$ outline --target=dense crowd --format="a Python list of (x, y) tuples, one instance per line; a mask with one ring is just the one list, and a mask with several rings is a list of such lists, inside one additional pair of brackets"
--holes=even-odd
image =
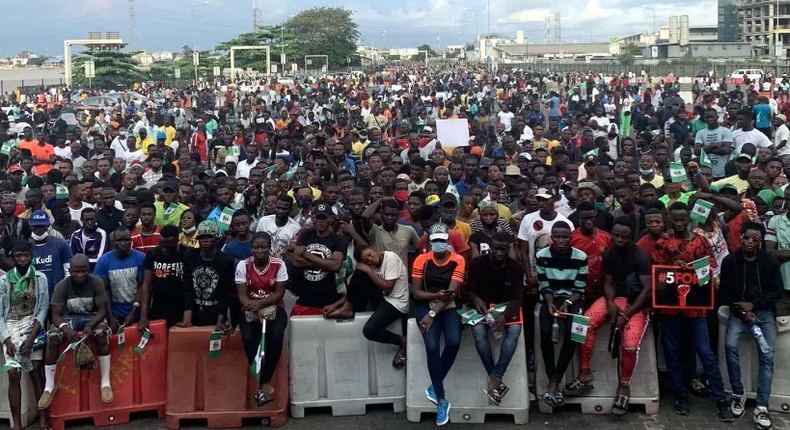
[[(86, 115), (83, 126), (65, 120), (79, 91), (54, 88), (26, 104), (14, 97), (0, 116), (0, 177), (0, 338), (11, 369), (9, 388), (15, 426), (19, 426), (20, 371), (29, 372), (43, 412), (56, 396), (55, 371), (63, 346), (83, 349), (84, 365), (99, 362), (101, 400), (111, 404), (109, 335), (125, 329), (147, 330), (149, 320), (166, 320), (168, 327), (211, 326), (228, 335), (239, 328), (250, 364), (266, 346), (255, 399), (260, 406), (274, 399), (272, 377), (290, 316), (319, 314), (328, 319), (350, 319), (356, 312), (373, 311), (362, 333), (369, 340), (398, 346), (392, 366), (407, 367), (406, 337), (387, 330), (395, 322), (415, 317), (424, 340), (430, 377), (424, 394), (437, 406), (437, 425), (448, 423), (451, 397), (442, 384), (458, 353), (463, 324), (469, 326), (488, 379), (480, 382), (491, 403), (498, 405), (510, 390), (502, 381), (509, 365), (528, 366), (531, 372), (546, 372), (548, 384), (535, 390), (548, 405), (559, 408), (567, 397), (583, 395), (593, 384), (591, 361), (596, 329), (611, 321), (619, 379), (611, 411), (618, 416), (628, 412), (631, 381), (645, 330), (658, 323), (676, 413), (689, 414), (689, 394), (714, 397), (720, 421), (728, 422), (746, 413), (737, 344), (741, 334), (752, 333), (758, 342), (759, 374), (754, 420), (762, 430), (772, 427), (768, 411), (777, 331), (776, 316), (790, 313), (790, 224), (786, 188), (790, 157), (786, 79), (771, 79), (766, 93), (757, 83), (729, 84), (711, 78), (696, 81), (684, 101), (679, 84), (634, 74), (609, 77), (588, 73), (563, 74), (520, 70), (404, 67), (368, 75), (308, 77), (288, 86), (262, 80), (255, 91), (243, 92), (228, 83), (181, 90), (145, 83), (134, 86), (147, 100), (122, 95), (125, 103)], [(654, 264), (711, 271), (698, 288), (713, 286), (715, 306), (730, 306), (724, 364), (717, 361), (718, 324), (714, 310), (651, 309), (651, 275)], [(470, 141), (450, 144), (437, 139), (437, 120), (466, 120)], [(560, 383), (578, 348), (579, 376), (564, 386)], [(530, 362), (511, 363), (523, 330)], [(733, 392), (726, 395), (719, 366), (726, 366)], [(503, 340), (495, 360), (488, 332)], [(586, 316), (586, 335), (572, 328), (580, 315)], [(532, 336), (536, 305), (539, 309), (539, 339)], [(546, 369), (534, 369), (533, 354), (542, 354)], [(283, 298), (288, 294), (297, 298), (287, 313)], [(47, 413), (41, 413), (42, 428), (48, 428)], [(705, 372), (697, 376), (696, 356)]]

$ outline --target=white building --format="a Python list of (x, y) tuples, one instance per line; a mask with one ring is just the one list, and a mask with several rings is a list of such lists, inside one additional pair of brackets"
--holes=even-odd
[(139, 53), (132, 56), (132, 57), (139, 65), (144, 66), (149, 66), (153, 64), (154, 62), (154, 57), (150, 54), (149, 54), (145, 51), (143, 51)]

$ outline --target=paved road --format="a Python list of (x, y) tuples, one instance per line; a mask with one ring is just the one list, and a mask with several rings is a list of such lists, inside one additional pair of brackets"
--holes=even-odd
[[(648, 416), (638, 412), (638, 408), (634, 406), (631, 413), (620, 419), (609, 416), (582, 415), (577, 408), (569, 406), (553, 415), (540, 415), (533, 406), (531, 410), (529, 427), (534, 429), (571, 430), (717, 430), (725, 429), (740, 430), (754, 430), (756, 426), (751, 419), (751, 408), (744, 417), (731, 424), (723, 424), (716, 419), (712, 399), (691, 399), (691, 416), (681, 417), (672, 412), (670, 399), (664, 399), (658, 416)], [(394, 415), (386, 407), (380, 406), (369, 410), (368, 415), (353, 417), (332, 417), (328, 410), (309, 410), (305, 419), (289, 419), (288, 424), (282, 429), (293, 430), (359, 430), (366, 429), (385, 430), (436, 429), (431, 417), (426, 415), (421, 423), (411, 423), (407, 421), (405, 413)], [(495, 430), (516, 428), (508, 417), (495, 417), (483, 425), (448, 424), (447, 429), (470, 430)], [(147, 417), (139, 417), (128, 424), (112, 427), (113, 430), (154, 430), (165, 429), (164, 421)], [(773, 414), (774, 430), (790, 430), (790, 415)], [(95, 429), (92, 425), (86, 422), (81, 422), (76, 425), (68, 425), (68, 430), (82, 430)], [(186, 423), (185, 429), (198, 429), (205, 428), (205, 422)], [(255, 422), (250, 420), (244, 428), (262, 428)], [(7, 424), (1, 424), (0, 429), (8, 429)], [(28, 429), (39, 429), (36, 423)]]

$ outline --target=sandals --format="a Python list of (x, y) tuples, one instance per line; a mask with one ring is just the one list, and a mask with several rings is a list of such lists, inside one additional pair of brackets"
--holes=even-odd
[(395, 355), (392, 361), (392, 366), (396, 369), (401, 369), (406, 365), (407, 361), (407, 357), (405, 353), (401, 353), (403, 352), (399, 350), (398, 351)]
[(630, 401), (630, 397), (623, 394), (615, 394), (613, 405), (611, 411), (612, 415), (617, 416), (621, 416), (625, 415), (628, 411)]
[(323, 316), (325, 319), (336, 320), (354, 320), (354, 312), (350, 304), (346, 303), (341, 306), (333, 311)]
[(268, 394), (267, 392), (260, 388), (259, 388), (254, 395), (253, 398), (256, 402), (257, 406), (260, 407), (274, 400), (274, 396), (272, 394)]
[(563, 392), (557, 391), (555, 392), (547, 392), (543, 395), (542, 400), (548, 405), (553, 408), (560, 406), (564, 403)]
[(491, 403), (497, 406), (500, 406), (502, 400), (503, 394), (501, 393), (499, 388), (494, 388), (487, 390), (483, 390), (483, 391), (486, 395)]
[(570, 383), (566, 384), (562, 394), (569, 397), (575, 397), (580, 396), (594, 389), (594, 387), (591, 382), (584, 382), (577, 378)]
[(708, 387), (701, 379), (696, 378), (691, 380), (688, 384), (688, 390), (693, 394), (698, 397), (704, 398), (710, 396), (710, 390)]

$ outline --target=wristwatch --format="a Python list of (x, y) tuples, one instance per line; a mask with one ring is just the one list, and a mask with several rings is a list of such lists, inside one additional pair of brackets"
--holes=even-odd
[(428, 313), (428, 316), (432, 318), (435, 318), (436, 316), (436, 312), (432, 310), (431, 309)]

